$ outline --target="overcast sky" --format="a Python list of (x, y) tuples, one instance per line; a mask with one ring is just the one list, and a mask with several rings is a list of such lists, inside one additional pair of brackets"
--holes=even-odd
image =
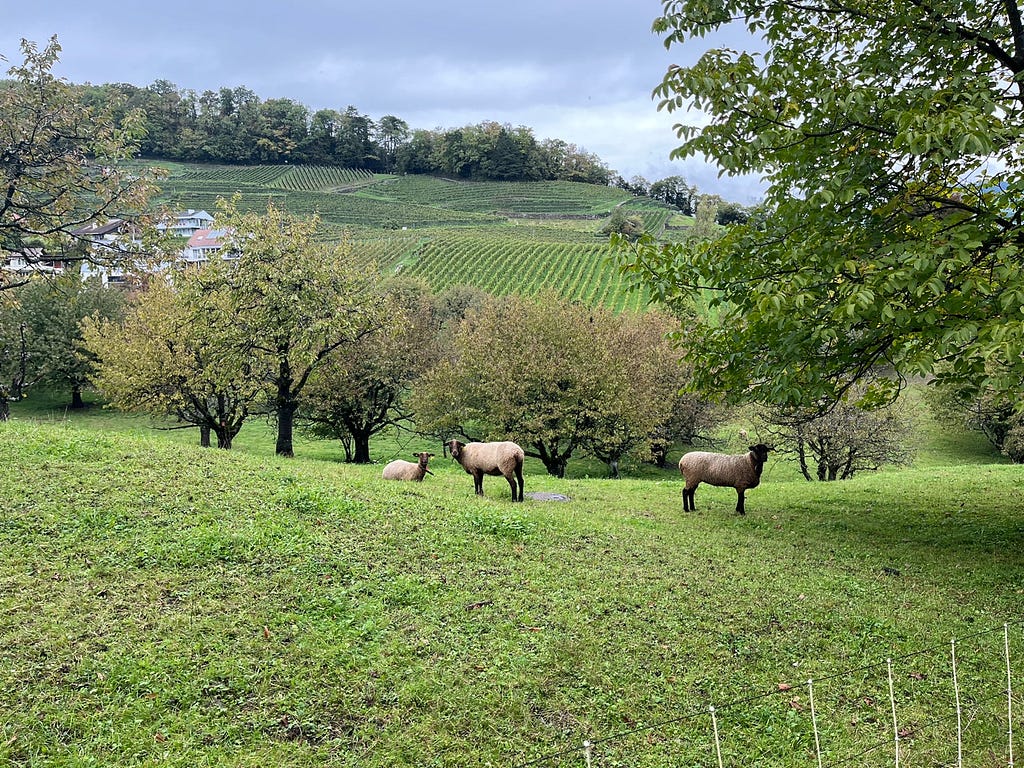
[(711, 45), (751, 46), (740, 34), (734, 43), (715, 37), (667, 51), (650, 26), (661, 10), (660, 0), (518, 0), (514, 3), (492, 3), (485, 0), (383, 0), (376, 2), (293, 0), (287, 3), (261, 0), (180, 0), (170, 3), (93, 0), (0, 0), (0, 52), (10, 64), (20, 62), (19, 42), (23, 37), (42, 46), (55, 34), (64, 50), (54, 73), (75, 83), (125, 82), (144, 87), (161, 78), (195, 92), (245, 85), (262, 99), (289, 98), (313, 110), (353, 106), (372, 119), (394, 114), (415, 129), (453, 128), (488, 120), (531, 127), (537, 139), (556, 138), (585, 147), (626, 178), (639, 174), (651, 181), (678, 174), (699, 189), (745, 205), (759, 201), (764, 187), (757, 178), (718, 178), (718, 169), (699, 160), (669, 161), (669, 151), (679, 143), (671, 127), (678, 121), (698, 123), (702, 116), (659, 113), (650, 95), (670, 63), (689, 64)]

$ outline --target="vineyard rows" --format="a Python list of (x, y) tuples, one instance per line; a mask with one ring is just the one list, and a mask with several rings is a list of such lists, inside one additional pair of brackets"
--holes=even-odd
[(293, 191), (267, 186), (244, 185), (221, 181), (206, 181), (199, 184), (190, 184), (187, 179), (174, 178), (163, 182), (164, 201), (173, 206), (203, 209), (215, 213), (217, 197), (229, 198), (237, 191), (241, 196), (240, 207), (245, 210), (265, 209), (268, 199), (297, 215), (320, 215), (326, 224), (336, 227), (369, 228), (392, 230), (399, 230), (403, 227), (415, 228), (477, 224), (498, 224), (502, 219), (482, 214), (413, 204), (374, 200), (354, 195), (311, 191)]
[(629, 194), (617, 188), (569, 182), (474, 182), (442, 180), (430, 177), (410, 175), (386, 180), (375, 186), (366, 193), (399, 202), (414, 202), (458, 210), (493, 213), (498, 212), (514, 214), (554, 214), (584, 216), (604, 216), (618, 204), (630, 198)]
[(535, 295), (545, 290), (552, 290), (566, 298), (594, 305), (599, 304), (618, 310), (641, 310), (647, 303), (646, 295), (628, 290), (628, 284), (618, 273), (610, 258), (611, 252), (607, 242), (586, 245), (554, 242), (513, 242), (505, 238), (485, 238), (448, 235), (427, 241), (418, 251), (416, 260), (404, 266), (401, 274), (424, 278), (436, 293), (457, 284), (473, 285), (495, 295), (518, 294)]
[(372, 182), (375, 175), (366, 170), (342, 168), (330, 166), (308, 165), (306, 166), (294, 166), (276, 180), (275, 186), (282, 189), (297, 191), (334, 191)]
[[(349, 238), (359, 263), (424, 279), (437, 292), (456, 284), (470, 284), (497, 295), (516, 292), (531, 295), (550, 289), (567, 298), (620, 310), (642, 310), (647, 304), (647, 295), (630, 291), (610, 259), (608, 239), (599, 231), (616, 205), (643, 218), (646, 229), (657, 236), (668, 236), (665, 226), (674, 212), (662, 203), (633, 197), (619, 189), (566, 182), (465, 182), (418, 176), (383, 177), (356, 170), (318, 166), (272, 166), (238, 167), (170, 164), (170, 176), (162, 182), (164, 202), (174, 207), (216, 210), (216, 199), (240, 193), (240, 208), (251, 211), (265, 210), (268, 200), (298, 216), (320, 215), (322, 225), (320, 239), (329, 242)], [(517, 211), (511, 215), (497, 215), (493, 211)]]

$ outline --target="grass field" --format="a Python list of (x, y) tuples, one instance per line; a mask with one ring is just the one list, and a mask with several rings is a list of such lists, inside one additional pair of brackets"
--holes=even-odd
[[(593, 766), (717, 765), (708, 706), (715, 703), (724, 762), (731, 765), (816, 766), (807, 681), (813, 677), (824, 765), (892, 765), (893, 738), (885, 659), (891, 657), (903, 765), (957, 764), (949, 639), (959, 638), (959, 685), (965, 705), (965, 765), (1006, 765), (1007, 708), (1003, 624), (1008, 621), (1014, 692), (1022, 690), (1023, 468), (1001, 463), (976, 439), (924, 423), (918, 465), (832, 484), (805, 484), (787, 462), (772, 460), (760, 488), (748, 493), (746, 517), (733, 515), (734, 491), (701, 487), (697, 514), (682, 514), (679, 479), (671, 472), (618, 481), (590, 479), (584, 462), (559, 481), (530, 461), (526, 490), (566, 494), (572, 501), (512, 504), (501, 478), (487, 478), (484, 498), (473, 497), (471, 479), (450, 461), (434, 458), (433, 476), (416, 485), (381, 481), (379, 466), (344, 465), (337, 445), (301, 440), (294, 460), (276, 459), (266, 425), (247, 424), (231, 453), (194, 448), (195, 433), (154, 431), (147, 422), (96, 409), (69, 417), (54, 404), (19, 408), (0, 432), (0, 764), (16, 766), (204, 766), (587, 765), (581, 746), (590, 739)], [(401, 437), (374, 447), (379, 462), (421, 446)], [(1021, 729), (1018, 692), (1013, 727)]]
[(350, 234), (365, 257), (391, 272), (412, 267), (438, 291), (457, 281), (497, 294), (554, 290), (569, 299), (599, 303), (617, 310), (644, 308), (647, 295), (630, 292), (609, 257), (607, 236), (600, 235), (601, 226), (617, 205), (642, 218), (648, 231), (662, 235), (673, 218), (673, 211), (660, 202), (635, 197), (617, 188), (568, 182), (471, 182), (422, 176), (394, 176), (318, 166), (209, 166), (159, 162), (170, 174), (163, 182), (160, 202), (176, 207), (216, 210), (216, 199), (240, 193), (242, 210), (264, 210), (269, 200), (297, 215), (320, 215), (328, 240)]

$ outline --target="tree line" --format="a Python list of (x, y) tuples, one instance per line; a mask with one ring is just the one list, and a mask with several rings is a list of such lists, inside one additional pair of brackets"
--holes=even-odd
[(670, 444), (691, 439), (713, 423), (714, 407), (693, 395), (681, 393), (688, 373), (675, 364), (666, 333), (674, 326), (669, 317), (656, 314), (618, 315), (549, 296), (496, 298), (464, 285), (435, 297), (423, 283), (367, 269), (348, 242), (327, 245), (319, 235), (319, 220), (297, 218), (270, 205), (262, 212), (239, 212), (234, 201), (222, 201), (217, 223), (230, 232), (223, 257), (147, 280), (117, 316), (90, 315), (81, 324), (81, 347), (92, 361), (91, 381), (114, 407), (166, 417), (216, 438), (216, 445), (227, 450), (247, 419), (256, 414), (271, 414), (277, 426), (277, 454), (293, 454), (293, 428), (341, 441), (349, 461), (369, 462), (371, 438), (387, 428), (401, 427), (442, 438), (516, 439), (554, 475), (563, 476), (569, 458), (583, 450), (607, 463), (614, 473), (625, 455), (663, 460)]
[(245, 86), (197, 92), (160, 79), (145, 88), (125, 83), (77, 86), (78, 97), (84, 105), (118, 115), (137, 110), (145, 115), (146, 132), (139, 145), (142, 156), (176, 161), (249, 165), (282, 163), (334, 165), (385, 173), (440, 174), (462, 179), (534, 181), (561, 180), (607, 185), (616, 176), (599, 157), (572, 143), (559, 139), (537, 140), (531, 128), (489, 121), (448, 129), (413, 129), (401, 118), (390, 114), (375, 120), (350, 105), (343, 109), (311, 109), (289, 98), (262, 99)]
[[(41, 383), (69, 388), (77, 406), (83, 386), (94, 385), (108, 404), (125, 411), (147, 413), (173, 428), (198, 429), (200, 444), (229, 450), (246, 421), (269, 414), (277, 428), (276, 453), (292, 456), (296, 429), (313, 437), (340, 440), (349, 462), (371, 462), (371, 441), (385, 429), (404, 429), (437, 439), (516, 440), (554, 476), (564, 477), (569, 461), (584, 454), (604, 462), (615, 477), (623, 460), (664, 466), (673, 447), (706, 442), (736, 413), (692, 389), (693, 370), (678, 359), (693, 318), (655, 312), (617, 314), (552, 295), (496, 297), (465, 285), (434, 295), (425, 283), (368, 269), (350, 242), (325, 243), (316, 218), (297, 218), (269, 204), (266, 211), (239, 212), (236, 200), (221, 202), (217, 224), (229, 232), (224, 253), (204, 265), (175, 268), (163, 274), (141, 273), (128, 291), (107, 288), (69, 273), (57, 279), (38, 279), (0, 294), (0, 410)], [(907, 459), (911, 421), (897, 409), (865, 410), (850, 402), (826, 414), (766, 409), (757, 417), (758, 429), (796, 457), (807, 480), (835, 480)], [(1010, 446), (1024, 427), (1008, 413), (1001, 438)]]

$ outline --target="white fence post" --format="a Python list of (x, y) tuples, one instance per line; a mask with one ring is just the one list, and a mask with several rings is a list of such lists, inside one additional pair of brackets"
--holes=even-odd
[(951, 642), (952, 675), (955, 699), (957, 722), (957, 764), (958, 768), (962, 768), (963, 764), (962, 743), (962, 713), (958, 683), (957, 665), (956, 656), (956, 641), (954, 637)]
[(709, 708), (712, 720), (713, 729), (717, 758), (719, 768), (724, 768), (720, 745), (720, 740), (715, 707), (712, 704)]
[(1008, 713), (1008, 742), (1009, 768), (1013, 768), (1014, 764), (1013, 749), (1013, 721), (1011, 668), (1008, 632), (1008, 624), (1004, 623), (1004, 644), (1007, 673), (1007, 691)]
[(888, 682), (892, 715), (894, 734), (895, 756), (895, 768), (899, 768), (900, 758), (900, 747), (899, 730), (896, 711), (894, 685), (892, 671), (892, 659), (887, 657), (887, 664)]
[(822, 757), (820, 743), (819, 733), (817, 725), (814, 695), (813, 679), (808, 680), (810, 711), (811, 709), (812, 726), (814, 734), (817, 762), (818, 768), (822, 768)]

